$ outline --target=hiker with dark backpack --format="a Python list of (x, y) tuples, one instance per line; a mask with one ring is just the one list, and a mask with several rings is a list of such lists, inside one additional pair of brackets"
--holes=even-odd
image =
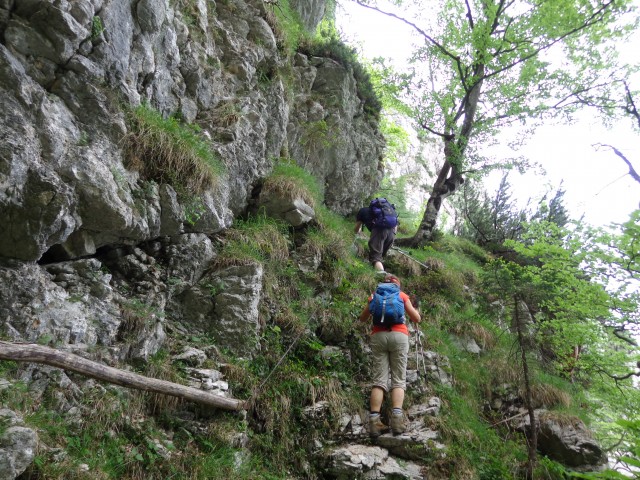
[(382, 261), (388, 251), (394, 242), (398, 223), (398, 217), (394, 205), (389, 202), (386, 198), (376, 198), (371, 201), (369, 206), (361, 208), (356, 217), (356, 224), (354, 230), (356, 234), (360, 233), (363, 225), (371, 232), (368, 244), (369, 248), (369, 259), (375, 270), (384, 275), (384, 267)]
[(389, 429), (382, 421), (380, 413), (385, 394), (390, 388), (392, 411), (389, 424), (394, 435), (403, 433), (406, 428), (404, 420), (403, 405), (406, 386), (406, 371), (409, 348), (409, 334), (406, 323), (406, 317), (418, 324), (422, 318), (407, 294), (401, 291), (399, 278), (387, 273), (383, 283), (379, 284), (360, 316), (360, 321), (365, 322), (372, 318), (373, 324), (370, 343), (373, 359), (373, 383), (370, 398), (369, 433), (373, 439)]

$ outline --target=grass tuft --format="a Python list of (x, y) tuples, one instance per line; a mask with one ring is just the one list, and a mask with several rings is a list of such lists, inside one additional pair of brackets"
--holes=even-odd
[[(534, 384), (531, 386), (533, 401), (535, 408), (542, 408), (540, 407), (548, 408), (561, 407), (568, 408), (571, 404), (571, 396), (559, 387), (549, 384)], [(519, 395), (524, 398), (524, 389), (522, 388)]]
[(285, 199), (292, 200), (299, 198), (303, 199), (308, 205), (315, 209), (322, 204), (323, 192), (317, 179), (300, 167), (288, 160), (284, 159), (280, 159), (276, 164), (273, 171), (265, 181), (263, 188), (263, 192), (272, 192)]
[(158, 112), (147, 105), (143, 104), (131, 110), (128, 118), (130, 130), (125, 138), (124, 149), (128, 168), (138, 171), (144, 179), (174, 185), (176, 189), (192, 192), (201, 192), (216, 184), (217, 180), (225, 171), (221, 162), (203, 138), (192, 127), (182, 124), (174, 118), (165, 118)]
[(286, 236), (286, 226), (281, 222), (263, 215), (255, 215), (243, 220), (236, 221), (233, 227), (227, 230), (222, 240), (224, 244), (220, 253), (212, 263), (211, 268), (217, 269), (235, 265), (247, 265), (269, 261), (277, 263), (285, 262), (289, 257), (289, 242)]

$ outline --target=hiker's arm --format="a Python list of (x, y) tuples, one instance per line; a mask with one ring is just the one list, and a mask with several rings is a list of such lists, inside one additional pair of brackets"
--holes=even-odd
[(410, 299), (408, 299), (404, 302), (405, 306), (405, 310), (409, 317), (414, 323), (418, 323), (422, 320), (420, 314), (417, 309), (415, 309)]
[(371, 314), (370, 315), (369, 305), (367, 304), (361, 313), (359, 319), (361, 322), (365, 322), (368, 321)]
[(355, 227), (353, 232), (357, 234), (361, 232), (363, 223), (362, 221), (356, 221)]

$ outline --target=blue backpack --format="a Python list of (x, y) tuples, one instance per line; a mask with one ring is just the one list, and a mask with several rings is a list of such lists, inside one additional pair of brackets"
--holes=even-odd
[(371, 201), (369, 207), (371, 214), (371, 224), (373, 228), (395, 228), (398, 224), (398, 217), (394, 205), (388, 202), (387, 198), (376, 198)]
[(376, 289), (372, 299), (369, 304), (369, 310), (373, 317), (373, 324), (377, 326), (390, 327), (396, 324), (403, 324), (405, 320), (404, 315), (405, 311), (404, 307), (404, 303), (400, 296), (400, 287), (394, 283), (380, 283)]

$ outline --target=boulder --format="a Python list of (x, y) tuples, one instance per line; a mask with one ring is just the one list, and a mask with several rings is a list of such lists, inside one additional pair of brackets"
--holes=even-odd
[[(600, 471), (607, 461), (607, 456), (586, 426), (578, 417), (562, 415), (549, 412), (544, 409), (537, 409), (534, 411), (538, 432), (538, 450), (552, 459), (575, 470), (584, 471)], [(522, 408), (517, 409), (513, 408), (508, 411), (511, 416), (510, 423), (514, 429), (526, 434), (530, 431), (530, 420), (526, 410)]]
[(0, 411), (0, 422), (3, 426), (0, 436), (0, 478), (7, 479), (12, 479), (16, 478), (23, 473), (32, 462), (35, 456), (38, 440), (38, 435), (34, 430), (25, 426), (21, 417), (14, 412), (3, 407)]
[(570, 422), (562, 422), (552, 416), (542, 414), (539, 418), (538, 449), (547, 456), (567, 466), (584, 470), (597, 470), (607, 463), (607, 455), (592, 435), (583, 422), (575, 418)]
[(327, 469), (325, 473), (331, 478), (339, 480), (364, 479), (398, 479), (417, 480), (426, 478), (421, 472), (421, 467), (411, 462), (405, 462), (399, 463), (391, 457), (386, 449), (375, 446), (357, 445), (347, 445), (332, 449), (324, 453), (325, 460)]
[(308, 223), (315, 218), (316, 214), (312, 207), (307, 204), (302, 198), (290, 198), (279, 195), (275, 192), (262, 190), (258, 200), (258, 209), (263, 208), (266, 214), (269, 216), (283, 220), (294, 227), (299, 227)]

